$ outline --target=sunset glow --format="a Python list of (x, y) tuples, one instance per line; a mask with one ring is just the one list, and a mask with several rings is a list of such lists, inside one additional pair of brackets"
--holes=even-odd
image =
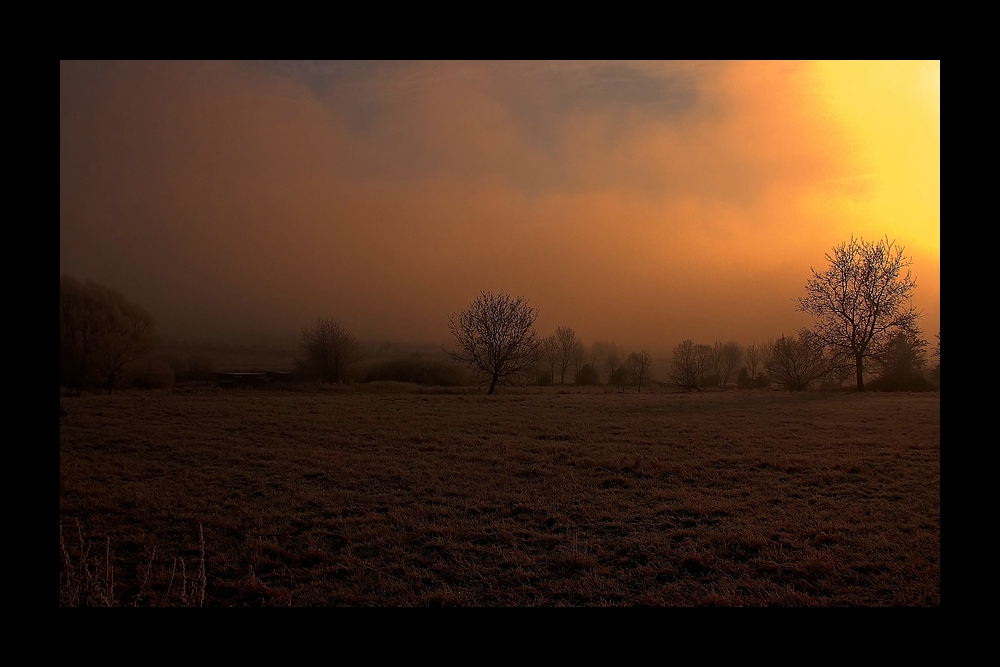
[(531, 63), (63, 63), (61, 67), (61, 271), (116, 287), (150, 309), (168, 336), (222, 338), (249, 332), (291, 336), (316, 316), (336, 316), (363, 337), (434, 341), (446, 339), (446, 317), (484, 288), (523, 294), (540, 310), (539, 330), (572, 325), (584, 340), (610, 339), (664, 353), (681, 339), (750, 341), (793, 331), (809, 322), (792, 304), (826, 252), (852, 235), (894, 239), (911, 253), (925, 338), (939, 331), (940, 231), (940, 66), (939, 62)]

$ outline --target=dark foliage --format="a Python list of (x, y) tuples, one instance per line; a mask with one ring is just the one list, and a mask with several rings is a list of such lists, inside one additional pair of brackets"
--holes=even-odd
[(462, 369), (446, 362), (426, 360), (411, 358), (401, 358), (380, 363), (371, 367), (363, 378), (362, 382), (386, 381), (407, 382), (421, 385), (450, 387), (467, 385), (469, 380), (467, 373)]
[(575, 384), (583, 386), (596, 386), (600, 380), (598, 373), (590, 363), (584, 363), (575, 374)]
[(60, 282), (60, 381), (63, 386), (78, 388), (91, 387), (103, 387), (109, 390), (130, 385), (141, 366), (158, 343), (153, 317), (141, 307), (111, 288), (91, 282), (81, 283), (72, 277), (63, 275)]
[(306, 359), (296, 361), (296, 376), (303, 379), (317, 379), (323, 382), (334, 383), (342, 383), (352, 380), (356, 365), (362, 356), (359, 341), (336, 320), (328, 318), (319, 318), (313, 325), (302, 331), (302, 346), (306, 352)]

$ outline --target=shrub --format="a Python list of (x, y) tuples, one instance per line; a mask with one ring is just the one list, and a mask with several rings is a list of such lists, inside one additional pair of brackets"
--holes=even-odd
[(866, 389), (873, 391), (910, 391), (915, 392), (934, 391), (938, 389), (938, 385), (928, 379), (918, 372), (913, 373), (905, 376), (897, 375), (884, 376), (870, 382), (866, 385)]
[(362, 357), (361, 347), (358, 340), (337, 321), (329, 318), (318, 318), (312, 326), (304, 329), (302, 333), (302, 346), (306, 352), (306, 360), (296, 360), (296, 373), (299, 377), (319, 380), (323, 382), (340, 383), (351, 380), (357, 363)]
[(451, 387), (467, 384), (467, 375), (462, 368), (440, 361), (431, 361), (412, 358), (403, 358), (380, 363), (372, 366), (364, 377), (363, 382), (377, 382), (390, 381), (412, 383), (421, 385)]

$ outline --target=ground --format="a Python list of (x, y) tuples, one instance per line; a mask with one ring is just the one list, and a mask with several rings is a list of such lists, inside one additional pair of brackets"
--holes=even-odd
[(495, 396), (403, 386), (383, 387), (285, 390), (194, 387), (60, 398), (60, 471), (63, 604), (346, 605), (382, 606), (699, 605), (940, 605), (940, 394), (736, 392), (642, 395), (535, 388)]

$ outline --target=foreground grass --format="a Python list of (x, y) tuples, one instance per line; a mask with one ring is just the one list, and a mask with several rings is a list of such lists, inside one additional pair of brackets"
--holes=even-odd
[(190, 392), (89, 395), (60, 399), (60, 502), (63, 533), (63, 604), (87, 603), (81, 572), (92, 577), (92, 604), (321, 605), (940, 605), (940, 402), (938, 394), (725, 393), (656, 395), (544, 393), (494, 396), (420, 393), (225, 391), (206, 388)]

